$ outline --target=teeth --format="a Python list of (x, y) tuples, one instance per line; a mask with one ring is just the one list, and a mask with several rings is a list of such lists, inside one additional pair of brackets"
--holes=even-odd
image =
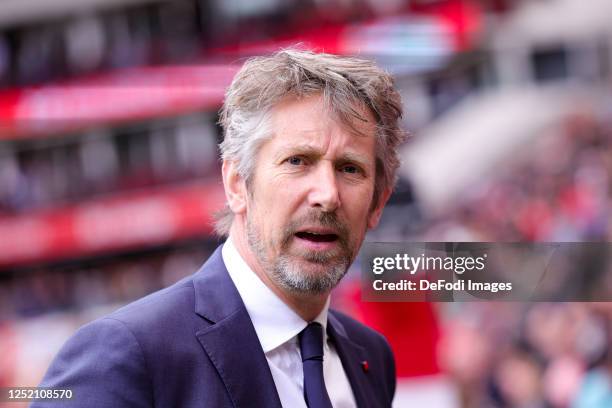
[(334, 233), (322, 233), (310, 231), (302, 231), (299, 233), (306, 234), (320, 236), (327, 235), (331, 235)]

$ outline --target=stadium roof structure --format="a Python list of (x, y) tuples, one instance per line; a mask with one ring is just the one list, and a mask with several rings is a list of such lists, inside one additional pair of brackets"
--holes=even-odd
[(587, 92), (580, 92), (573, 88), (553, 86), (549, 88), (535, 88), (531, 87), (502, 89), (474, 95), (423, 130), (413, 142), (407, 145), (402, 153), (402, 166), (399, 174), (411, 182), (416, 197), (425, 215), (435, 215), (455, 204), (465, 190), (495, 175), (497, 169), (535, 138), (547, 130), (552, 129), (575, 108), (577, 103), (593, 97)]
[(504, 39), (514, 44), (533, 43), (541, 43), (572, 40), (578, 40), (602, 34), (612, 35), (612, 25), (609, 18), (612, 14), (612, 3), (608, 0), (591, 0), (587, 1), (573, 0), (556, 0), (543, 2), (526, 2), (507, 17), (496, 31), (495, 38)]

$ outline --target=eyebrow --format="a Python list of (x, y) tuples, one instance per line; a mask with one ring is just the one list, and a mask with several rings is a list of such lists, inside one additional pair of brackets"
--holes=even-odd
[[(323, 154), (319, 149), (313, 146), (305, 144), (295, 146), (283, 147), (280, 149), (276, 157), (278, 161), (288, 155), (302, 155), (308, 157), (320, 158)], [(365, 168), (367, 168), (370, 162), (367, 157), (353, 152), (344, 152), (335, 162), (353, 162), (360, 165)]]

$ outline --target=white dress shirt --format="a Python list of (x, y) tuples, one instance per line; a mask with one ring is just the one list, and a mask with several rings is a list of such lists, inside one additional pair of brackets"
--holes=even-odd
[[(298, 340), (298, 335), (308, 324), (269, 289), (249, 267), (239, 253), (229, 237), (222, 248), (222, 255), (226, 268), (244, 303), (252, 322), (270, 368), (275, 385), (283, 407), (288, 408), (306, 408), (303, 392), (303, 372)], [(352, 408), (356, 406), (352, 389), (342, 365), (339, 355), (327, 335), (326, 331), (329, 297), (324, 308), (315, 320), (324, 327), (324, 354), (323, 367), (325, 383), (331, 402), (335, 408)]]

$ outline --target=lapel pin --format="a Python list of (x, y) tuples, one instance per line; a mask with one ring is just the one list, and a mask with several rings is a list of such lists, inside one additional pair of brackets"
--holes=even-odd
[(369, 365), (367, 360), (365, 360), (361, 362), (361, 365), (362, 369), (364, 372), (365, 373), (369, 372)]

